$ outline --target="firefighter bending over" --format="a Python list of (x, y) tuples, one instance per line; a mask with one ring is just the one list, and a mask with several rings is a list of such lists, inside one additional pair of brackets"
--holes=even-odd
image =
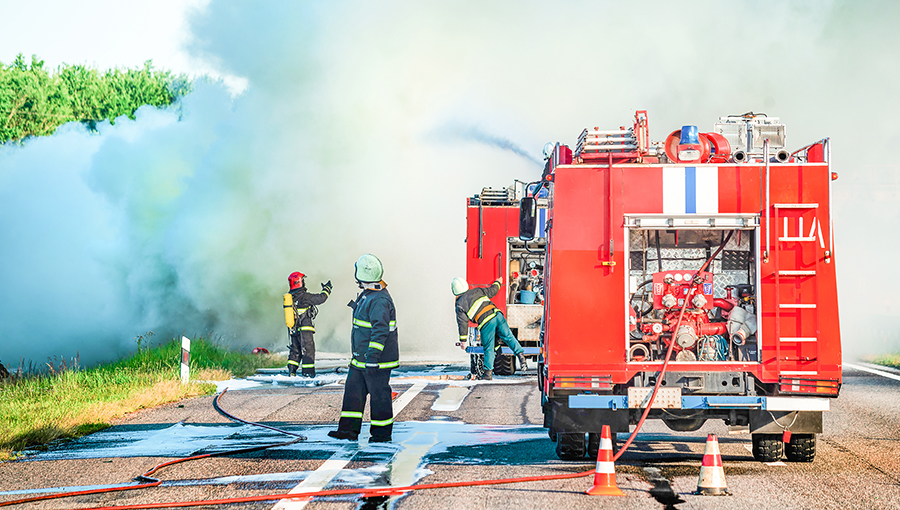
[(295, 376), (299, 366), (302, 377), (315, 377), (315, 346), (314, 339), (315, 327), (313, 321), (317, 313), (316, 306), (325, 302), (332, 291), (332, 285), (330, 280), (322, 285), (322, 293), (312, 294), (307, 291), (305, 284), (305, 274), (298, 272), (293, 272), (289, 276), (290, 291), (284, 297), (285, 320), (288, 328), (290, 337), (288, 369), (291, 377)]
[[(460, 346), (465, 350), (468, 333), (468, 324), (470, 320), (475, 323), (481, 334), (481, 341), (484, 351), (484, 364), (485, 372), (481, 379), (492, 380), (495, 355), (495, 340), (497, 335), (514, 353), (518, 359), (522, 370), (527, 369), (527, 365), (524, 350), (511, 332), (507, 322), (501, 311), (494, 305), (490, 298), (496, 295), (501, 288), (503, 280), (502, 276), (487, 287), (477, 287), (469, 289), (466, 281), (461, 278), (454, 278), (451, 284), (451, 289), (456, 298), (456, 311), (459, 333)], [(472, 374), (472, 379), (477, 378), (476, 374)]]
[(353, 310), (351, 343), (352, 357), (344, 392), (342, 409), (337, 430), (328, 432), (329, 436), (339, 439), (357, 440), (361, 427), (367, 394), (371, 396), (371, 442), (391, 442), (393, 418), (391, 391), (389, 384), (392, 369), (399, 366), (399, 350), (395, 306), (383, 280), (383, 266), (378, 258), (370, 254), (360, 256), (355, 265), (355, 277), (362, 291), (356, 299), (348, 304)]

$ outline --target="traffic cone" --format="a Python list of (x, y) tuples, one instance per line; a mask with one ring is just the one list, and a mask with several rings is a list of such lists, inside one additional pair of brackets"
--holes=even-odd
[(609, 425), (603, 425), (601, 433), (600, 445), (598, 451), (598, 456), (595, 470), (594, 485), (585, 493), (589, 495), (624, 496), (625, 495), (617, 486), (615, 480), (615, 467), (613, 461), (612, 443)]
[(717, 437), (713, 434), (709, 434), (707, 440), (704, 456), (703, 456), (697, 490), (696, 494), (703, 495), (727, 495), (728, 493), (724, 474), (724, 470), (719, 450)]

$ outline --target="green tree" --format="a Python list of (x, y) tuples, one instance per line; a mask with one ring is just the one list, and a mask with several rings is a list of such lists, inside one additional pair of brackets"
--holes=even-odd
[(190, 83), (186, 77), (154, 69), (150, 60), (140, 69), (114, 69), (101, 73), (96, 69), (80, 65), (60, 65), (52, 76), (44, 67), (43, 62), (33, 55), (30, 67), (20, 53), (12, 64), (5, 66), (0, 62), (0, 142), (20, 141), (29, 136), (40, 136), (52, 134), (58, 126), (70, 121), (81, 121), (93, 130), (99, 121), (108, 120), (113, 123), (117, 117), (125, 115), (132, 119), (137, 109), (145, 105), (163, 107), (171, 104), (190, 91)]
[(30, 66), (25, 63), (24, 59), (20, 53), (13, 63), (6, 67), (0, 66), (0, 142), (11, 140), (19, 140), (27, 136), (38, 136), (52, 134), (59, 125), (74, 120), (70, 104), (68, 91), (60, 81), (52, 79), (43, 66), (43, 62), (34, 55)]

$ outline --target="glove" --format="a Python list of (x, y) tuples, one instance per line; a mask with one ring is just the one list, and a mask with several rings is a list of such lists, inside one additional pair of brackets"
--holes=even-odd
[(467, 342), (464, 340), (461, 341), (456, 343), (456, 345), (460, 347), (463, 351), (465, 351), (467, 347)]
[(324, 292), (331, 293), (333, 287), (331, 281), (329, 280), (328, 282), (321, 284), (322, 288)]
[(501, 276), (495, 280), (495, 283), (498, 283), (501, 287), (503, 284), (503, 277)]

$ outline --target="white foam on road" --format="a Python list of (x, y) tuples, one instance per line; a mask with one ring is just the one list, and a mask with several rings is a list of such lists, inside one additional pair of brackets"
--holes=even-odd
[[(333, 480), (360, 487), (375, 486), (392, 464), (394, 458), (398, 460), (396, 477), (412, 484), (432, 472), (423, 467), (430, 457), (442, 454), (453, 448), (456, 454), (460, 453), (459, 447), (494, 445), (546, 439), (546, 431), (543, 427), (531, 425), (510, 426), (469, 424), (447, 420), (434, 420), (425, 422), (408, 421), (395, 423), (392, 443), (370, 444), (364, 439), (357, 444), (332, 439), (326, 435), (334, 426), (299, 427), (291, 430), (306, 434), (309, 440), (271, 449), (284, 452), (297, 451), (313, 452), (334, 451), (321, 467), (322, 473), (303, 471), (234, 476), (206, 479), (164, 480), (163, 485), (221, 485), (234, 483), (281, 482), (289, 483), (315, 476), (305, 487), (324, 487)], [(44, 452), (29, 456), (19, 462), (51, 460), (129, 457), (183, 457), (191, 455), (208, 446), (208, 452), (229, 450), (283, 440), (283, 435), (255, 427), (230, 425), (198, 426), (177, 424), (153, 431), (139, 430), (122, 433), (101, 431), (68, 443), (66, 449)], [(385, 459), (368, 468), (349, 470), (343, 468), (356, 452), (364, 452), (371, 457)], [(0, 492), (0, 496), (5, 495), (47, 492), (67, 492), (84, 489), (80, 487), (58, 487), (11, 492)], [(491, 462), (473, 453), (472, 457), (453, 460), (470, 465)], [(363, 427), (361, 438), (368, 437), (368, 424)]]
[[(349, 446), (339, 450), (321, 466), (308, 478), (292, 489), (290, 493), (316, 492), (322, 489), (330, 483), (334, 477), (338, 475), (355, 454), (358, 448)], [(415, 398), (427, 384), (419, 382), (408, 389), (392, 403), (393, 416), (397, 416), (409, 402)], [(300, 510), (308, 504), (309, 499), (282, 499), (274, 506), (272, 510)]]

